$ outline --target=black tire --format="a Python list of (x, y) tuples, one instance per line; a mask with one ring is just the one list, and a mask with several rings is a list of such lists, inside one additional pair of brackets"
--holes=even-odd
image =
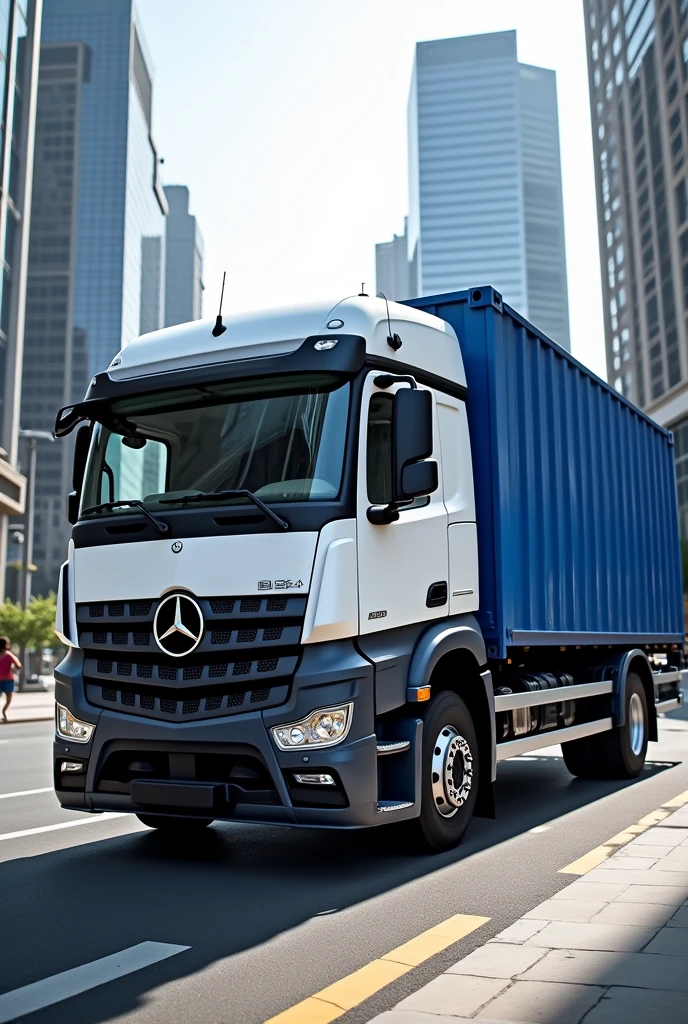
[[(421, 815), (416, 821), (416, 828), (425, 847), (437, 852), (453, 848), (459, 844), (471, 820), (476, 801), (479, 781), (479, 761), (477, 737), (471, 715), (462, 699), (451, 691), (443, 691), (432, 700), (424, 713), (422, 749)], [(441, 763), (449, 768), (452, 791), (451, 797), (442, 775), (433, 771), (433, 759), (436, 767)], [(453, 806), (452, 799), (461, 801), (459, 806)]]
[(585, 779), (600, 778), (601, 764), (597, 747), (598, 735), (587, 738), (561, 743), (564, 762), (568, 770), (572, 775)]
[(649, 734), (649, 715), (646, 694), (640, 677), (632, 671), (627, 676), (625, 691), (625, 725), (598, 735), (562, 744), (564, 760), (569, 772), (582, 778), (617, 779), (632, 779), (639, 775), (645, 763)]
[(194, 818), (152, 814), (136, 813), (137, 818), (147, 827), (171, 833), (182, 834), (199, 830), (212, 824), (215, 819), (205, 818)]

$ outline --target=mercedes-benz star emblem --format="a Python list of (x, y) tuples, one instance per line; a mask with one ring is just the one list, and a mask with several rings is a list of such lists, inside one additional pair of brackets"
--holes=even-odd
[(195, 600), (185, 594), (172, 594), (162, 600), (158, 606), (154, 619), (153, 630), (156, 643), (163, 652), (174, 657), (182, 657), (192, 652), (201, 641), (204, 631), (204, 622), (200, 607)]

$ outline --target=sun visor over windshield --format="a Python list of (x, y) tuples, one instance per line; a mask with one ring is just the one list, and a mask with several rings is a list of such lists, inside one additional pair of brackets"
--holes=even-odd
[(56, 437), (67, 436), (82, 420), (97, 420), (111, 401), (130, 396), (151, 394), (176, 388), (192, 387), (236, 380), (245, 380), (272, 375), (284, 375), (319, 371), (352, 377), (364, 366), (366, 355), (366, 341), (358, 335), (328, 334), (308, 337), (295, 351), (280, 355), (275, 355), (163, 372), (153, 372), (124, 380), (117, 380), (110, 372), (102, 372), (92, 379), (83, 402), (64, 407), (57, 415), (54, 433)]

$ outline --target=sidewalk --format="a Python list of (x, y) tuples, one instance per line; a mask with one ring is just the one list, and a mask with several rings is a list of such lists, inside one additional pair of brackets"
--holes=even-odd
[[(8, 722), (6, 726), (19, 723), (43, 720), (52, 720), (55, 714), (54, 679), (48, 683), (49, 688), (47, 692), (32, 692), (20, 693), (15, 691), (8, 713)], [(0, 730), (4, 724), (0, 722)]]
[(659, 1019), (664, 1024), (684, 1024), (688, 1019), (688, 806), (683, 807), (618, 850), (607, 860), (540, 905), (391, 1010), (375, 1017), (369, 1024), (452, 1024), (471, 1019), (487, 1024), (510, 1022), (536, 1024), (640, 1024)]

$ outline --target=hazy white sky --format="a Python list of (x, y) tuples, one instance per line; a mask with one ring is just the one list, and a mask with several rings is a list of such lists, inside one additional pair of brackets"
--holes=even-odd
[(572, 341), (574, 354), (603, 376), (605, 368), (582, 0), (376, 0), (138, 0), (138, 8), (154, 69), (153, 133), (164, 160), (164, 182), (187, 184), (205, 242), (205, 315), (215, 314), (223, 269), (227, 269), (227, 312), (350, 294), (364, 281), (374, 290), (374, 245), (401, 231), (407, 208), (406, 110), (415, 41), (516, 28), (519, 60), (557, 70)]

